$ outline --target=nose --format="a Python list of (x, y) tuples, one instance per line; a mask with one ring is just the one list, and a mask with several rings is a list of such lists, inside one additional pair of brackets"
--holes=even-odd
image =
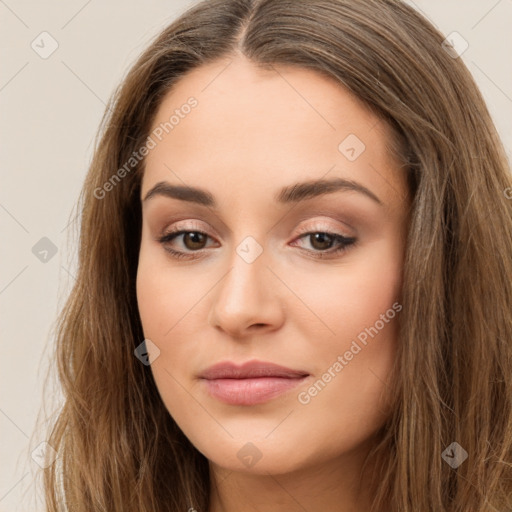
[(249, 263), (234, 251), (230, 268), (214, 289), (213, 301), (210, 309), (208, 321), (210, 325), (236, 338), (243, 338), (256, 333), (263, 333), (278, 329), (284, 321), (284, 311), (283, 302), (279, 294), (282, 289), (282, 284), (268, 267), (268, 260), (264, 252), (255, 260)]

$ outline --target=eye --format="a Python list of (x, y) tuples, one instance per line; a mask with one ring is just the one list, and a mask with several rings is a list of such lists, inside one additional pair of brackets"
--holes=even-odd
[(323, 231), (313, 231), (302, 234), (299, 238), (299, 240), (305, 239), (309, 241), (314, 250), (304, 249), (314, 257), (321, 258), (329, 257), (333, 255), (337, 255), (346, 251), (348, 247), (354, 245), (356, 242), (356, 238), (352, 237), (347, 237), (338, 233), (335, 233)]
[[(212, 238), (207, 234), (199, 230), (192, 230), (177, 229), (166, 233), (157, 239), (161, 243), (165, 250), (170, 253), (173, 258), (180, 259), (195, 259), (201, 257), (203, 249), (207, 248), (207, 241)], [(325, 258), (334, 257), (343, 253), (351, 246), (355, 245), (357, 241), (355, 237), (348, 237), (341, 234), (327, 231), (311, 231), (302, 233), (298, 240), (308, 240), (313, 249), (301, 249), (316, 258)], [(181, 248), (177, 249), (170, 246), (181, 238)]]
[[(165, 250), (169, 252), (174, 258), (194, 258), (195, 256), (185, 251), (198, 252), (205, 248), (205, 244), (210, 237), (204, 232), (196, 230), (176, 230), (165, 234), (157, 240), (163, 245)], [(170, 247), (170, 243), (179, 237), (182, 237), (182, 244), (186, 251), (176, 250)]]

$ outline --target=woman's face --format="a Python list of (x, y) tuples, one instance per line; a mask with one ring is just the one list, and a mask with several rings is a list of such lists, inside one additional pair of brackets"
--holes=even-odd
[[(263, 71), (242, 57), (201, 67), (186, 75), (164, 99), (155, 118), (142, 182), (143, 224), (137, 280), (138, 303), (154, 378), (165, 406), (188, 438), (215, 466), (237, 471), (278, 474), (342, 459), (366, 446), (389, 414), (388, 386), (397, 346), (397, 320), (400, 314), (400, 290), (408, 206), (406, 178), (386, 148), (388, 133), (384, 124), (337, 84), (309, 70), (278, 66), (272, 71)], [(206, 371), (220, 363), (233, 363), (218, 371)], [(270, 363), (289, 370), (269, 367)]]

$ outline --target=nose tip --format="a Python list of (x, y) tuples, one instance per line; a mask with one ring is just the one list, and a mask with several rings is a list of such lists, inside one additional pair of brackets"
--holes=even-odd
[(258, 258), (250, 264), (241, 257), (237, 256), (231, 268), (219, 283), (216, 292), (213, 296), (211, 308), (209, 314), (209, 324), (235, 337), (241, 337), (256, 330), (274, 330), (282, 323), (282, 308), (279, 303), (274, 277), (263, 260)]

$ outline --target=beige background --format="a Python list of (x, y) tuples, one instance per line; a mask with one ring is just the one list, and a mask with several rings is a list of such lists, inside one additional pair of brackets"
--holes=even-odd
[[(2, 231), (0, 279), (0, 305), (2, 312), (2, 344), (0, 378), (0, 511), (43, 511), (41, 492), (34, 479), (39, 467), (31, 457), (32, 452), (45, 438), (35, 428), (42, 397), (43, 378), (52, 341), (49, 332), (73, 280), (76, 247), (72, 232), (67, 226), (90, 159), (93, 141), (106, 101), (129, 65), (156, 33), (190, 5), (190, 1), (114, 1), (82, 0), (34, 2), (0, 0), (2, 68), (0, 76), (0, 110), (2, 186), (0, 192), (0, 224)], [(512, 0), (416, 0), (412, 3), (447, 35), (456, 30), (470, 44), (462, 57), (480, 86), (509, 154), (512, 148)], [(31, 250), (44, 236), (55, 246), (56, 254), (48, 253), (44, 263)], [(58, 42), (58, 49), (45, 60), (31, 47), (32, 41), (40, 53), (51, 48), (49, 36), (39, 36), (45, 30)]]

